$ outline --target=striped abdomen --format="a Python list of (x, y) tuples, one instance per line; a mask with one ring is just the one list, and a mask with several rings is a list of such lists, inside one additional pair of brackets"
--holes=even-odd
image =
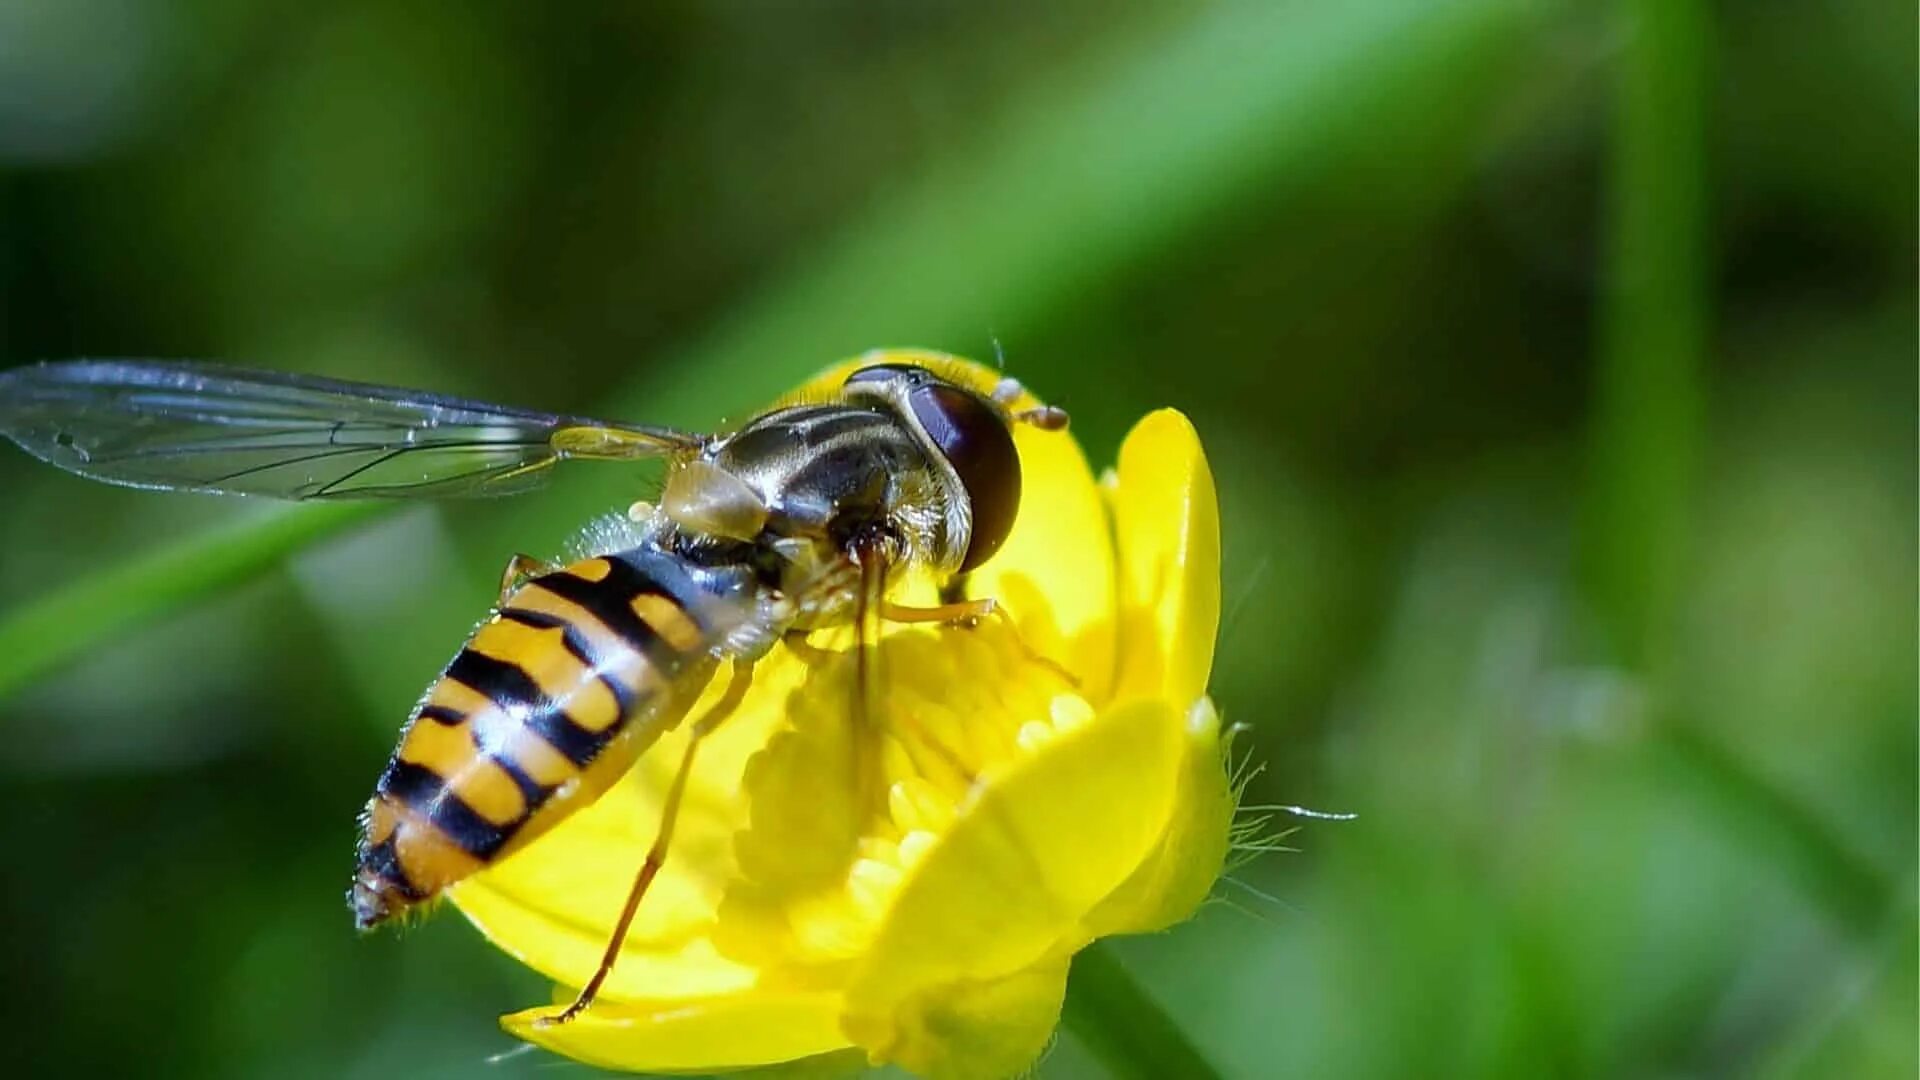
[(728, 582), (649, 547), (617, 555), (587, 559), (524, 583), (505, 598), (496, 614), (479, 628), (417, 707), (366, 811), (350, 905), (363, 929), (398, 914), (530, 841), (570, 812), (590, 803), (696, 700), (717, 665), (712, 652), (740, 611)]

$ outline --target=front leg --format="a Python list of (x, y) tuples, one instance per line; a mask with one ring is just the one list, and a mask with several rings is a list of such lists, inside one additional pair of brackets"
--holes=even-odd
[(990, 617), (999, 619), (1011, 634), (1016, 647), (1031, 661), (1046, 667), (1076, 689), (1080, 686), (1079, 679), (1059, 663), (1041, 654), (1028, 645), (1008, 610), (996, 600), (989, 597), (945, 603), (931, 607), (915, 607), (884, 601), (880, 606), (881, 617), (888, 621), (902, 623), (932, 623), (969, 628)]
[(810, 667), (820, 667), (832, 660), (837, 655), (835, 651), (815, 646), (808, 640), (810, 631), (803, 629), (794, 629), (783, 633), (782, 640), (789, 651)]

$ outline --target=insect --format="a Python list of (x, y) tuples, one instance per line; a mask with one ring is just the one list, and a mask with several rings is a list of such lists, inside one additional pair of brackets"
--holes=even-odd
[[(1021, 477), (1011, 426), (1064, 429), (1067, 414), (1048, 405), (1015, 409), (1023, 388), (1007, 378), (986, 395), (942, 375), (932, 354), (875, 352), (827, 400), (775, 407), (724, 433), (703, 433), (543, 413), (389, 387), (211, 365), (146, 360), (53, 362), (0, 373), (0, 431), (38, 458), (81, 476), (134, 487), (308, 500), (494, 495), (528, 489), (562, 460), (665, 461), (659, 504), (640, 503), (588, 533), (602, 542), (583, 559), (557, 566), (517, 554), (506, 565), (497, 605), (417, 704), (365, 810), (349, 904), (358, 926), (369, 929), (433, 899), (452, 884), (528, 844), (605, 791), (663, 732), (680, 724), (725, 664), (726, 689), (693, 723), (664, 810), (595, 975), (551, 1022), (566, 1022), (589, 1006), (611, 970), (631, 921), (668, 851), (679, 803), (698, 744), (742, 702), (756, 663), (784, 640), (802, 649), (811, 630), (856, 627), (856, 711), (867, 709), (868, 655), (876, 621), (961, 623), (1006, 613), (991, 599), (962, 600), (952, 586), (992, 556), (1008, 535), (1019, 505)], [(946, 582), (941, 605), (908, 608), (886, 598), (889, 574), (914, 567)]]

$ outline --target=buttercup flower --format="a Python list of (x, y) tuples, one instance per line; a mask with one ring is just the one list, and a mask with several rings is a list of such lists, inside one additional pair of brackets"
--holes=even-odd
[[(934, 1078), (1015, 1074), (1038, 1058), (1058, 1021), (1070, 958), (1099, 936), (1159, 930), (1190, 915), (1223, 868), (1233, 811), (1218, 718), (1205, 693), (1219, 608), (1219, 532), (1213, 484), (1194, 429), (1177, 411), (1147, 415), (1124, 441), (1116, 471), (1098, 484), (1071, 436), (1023, 427), (1015, 434), (1025, 480), (1020, 516), (1004, 548), (968, 582), (970, 595), (998, 597), (1011, 611), (1019, 636), (993, 619), (973, 628), (890, 627), (876, 652), (878, 732), (855, 725), (851, 656), (801, 658), (781, 648), (759, 665), (748, 701), (702, 745), (665, 868), (644, 900), (611, 976), (592, 1008), (565, 1026), (535, 1026), (548, 1004), (502, 1018), (514, 1035), (584, 1062), (637, 1071), (727, 1071), (851, 1051)], [(669, 733), (603, 798), (521, 852), (453, 889), (452, 900), (495, 945), (555, 980), (561, 1003), (593, 973), (656, 821), (685, 733)], [(882, 761), (886, 790), (864, 796), (854, 778), (863, 751)], [(995, 372), (927, 354), (985, 391)], [(837, 386), (854, 365), (840, 365), (808, 384), (816, 391)], [(906, 582), (907, 597), (929, 603), (928, 583)]]

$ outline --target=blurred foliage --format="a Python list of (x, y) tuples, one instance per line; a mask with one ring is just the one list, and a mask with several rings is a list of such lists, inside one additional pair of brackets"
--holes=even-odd
[[(0, 358), (198, 355), (672, 423), (735, 416), (841, 354), (890, 343), (992, 355), (1072, 412), (1096, 459), (1150, 406), (1190, 411), (1214, 454), (1225, 511), (1228, 605), (1214, 692), (1265, 768), (1251, 799), (1359, 812), (1238, 869), (1196, 923), (1116, 951), (1226, 1075), (1915, 1075), (1916, 990), (1915, 28), (1912, 7), (1885, 0), (1687, 4), (1471, 0), (1221, 5), (647, 3), (569, 5), (0, 0)], [(452, 918), (356, 943), (342, 904), (355, 813), (410, 702), (482, 610), (508, 553), (555, 551), (586, 515), (633, 498), (634, 478), (595, 470), (513, 503), (409, 509), (343, 534), (216, 501), (100, 489), (0, 454), (0, 638), (23, 685), (0, 702), (0, 804), (14, 824), (2, 904), (10, 1007), (42, 1025), (13, 1053), (17, 1075), (462, 1076), (508, 1045), (492, 1018), (547, 991)], [(1045, 1076), (1101, 1075), (1097, 1057), (1069, 1033), (1042, 1067)], [(532, 1075), (552, 1064), (526, 1054), (491, 1071)]]

